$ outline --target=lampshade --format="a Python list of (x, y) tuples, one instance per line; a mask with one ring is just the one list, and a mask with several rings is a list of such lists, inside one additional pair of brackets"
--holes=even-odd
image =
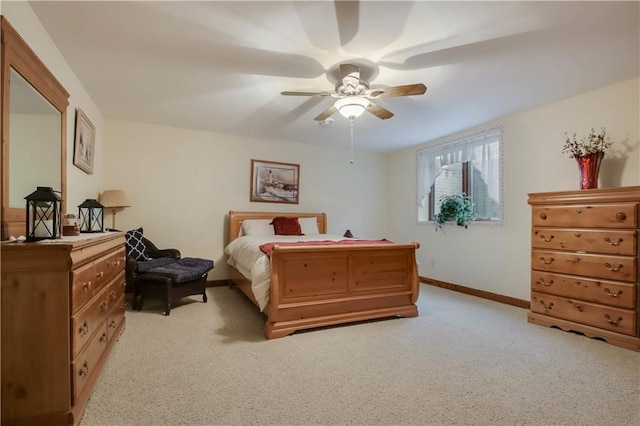
[(106, 208), (110, 208), (112, 215), (112, 225), (111, 230), (115, 230), (115, 219), (117, 210), (127, 207), (130, 207), (130, 203), (124, 191), (122, 190), (105, 190), (102, 194), (99, 199), (101, 204)]
[(100, 197), (99, 201), (102, 206), (109, 208), (119, 208), (130, 207), (130, 203), (124, 191), (122, 190), (105, 190)]
[(358, 96), (350, 96), (337, 100), (334, 105), (343, 116), (350, 119), (359, 117), (364, 111), (369, 104), (368, 100)]

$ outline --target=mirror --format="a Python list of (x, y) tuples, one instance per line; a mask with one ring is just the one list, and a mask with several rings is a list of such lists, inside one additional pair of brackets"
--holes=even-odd
[(2, 169), (0, 186), (2, 214), (1, 239), (6, 240), (10, 236), (24, 235), (26, 217), (24, 197), (34, 191), (37, 186), (49, 186), (61, 193), (63, 214), (66, 210), (66, 120), (69, 94), (4, 17), (1, 20), (2, 38), (2, 93), (1, 132), (2, 138), (1, 163)]
[(61, 165), (58, 160), (60, 151), (61, 115), (52, 105), (12, 68), (10, 72), (10, 98), (9, 109), (10, 115), (9, 126), (10, 130), (9, 145), (10, 149), (9, 164), (9, 208), (25, 208), (25, 203), (24, 197), (34, 191), (37, 186), (51, 187), (58, 190), (61, 188)]

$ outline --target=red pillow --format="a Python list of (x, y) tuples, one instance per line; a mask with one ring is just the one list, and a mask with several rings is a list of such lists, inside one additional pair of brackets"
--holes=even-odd
[(297, 217), (275, 217), (272, 222), (274, 229), (276, 235), (303, 235), (301, 231), (301, 227)]

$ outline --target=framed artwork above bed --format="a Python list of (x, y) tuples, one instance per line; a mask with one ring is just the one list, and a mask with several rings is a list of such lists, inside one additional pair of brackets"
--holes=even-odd
[(251, 177), (250, 202), (265, 202), (299, 204), (299, 165), (297, 164), (251, 159)]

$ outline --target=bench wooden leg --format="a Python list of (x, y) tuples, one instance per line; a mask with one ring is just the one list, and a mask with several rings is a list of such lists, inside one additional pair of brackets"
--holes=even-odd
[(165, 315), (168, 316), (170, 315), (172, 298), (173, 297), (172, 293), (173, 285), (174, 285), (172, 280), (167, 280), (166, 286), (165, 303)]

